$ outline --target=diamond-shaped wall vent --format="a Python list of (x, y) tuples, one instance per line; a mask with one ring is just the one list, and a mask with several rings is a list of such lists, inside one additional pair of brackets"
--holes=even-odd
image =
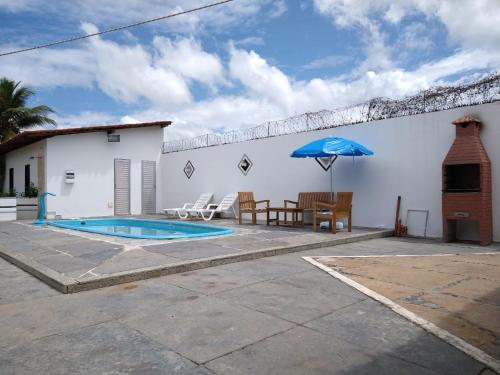
[(183, 170), (187, 178), (190, 179), (193, 174), (195, 170), (195, 169), (192, 163), (188, 159), (188, 161), (185, 166)]
[(246, 175), (247, 175), (250, 169), (252, 168), (253, 164), (249, 157), (248, 157), (245, 153), (238, 164), (238, 167), (243, 174)]

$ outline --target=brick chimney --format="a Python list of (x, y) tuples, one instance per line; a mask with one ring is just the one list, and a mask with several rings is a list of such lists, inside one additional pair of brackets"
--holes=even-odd
[(465, 116), (452, 122), (456, 127), (456, 137), (442, 165), (443, 184), (442, 197), (443, 231), (443, 238), (446, 243), (457, 239), (457, 223), (461, 221), (474, 221), (479, 223), (479, 236), (481, 245), (489, 245), (492, 241), (492, 198), (491, 175), (491, 163), (480, 139), (481, 121), (471, 116)]

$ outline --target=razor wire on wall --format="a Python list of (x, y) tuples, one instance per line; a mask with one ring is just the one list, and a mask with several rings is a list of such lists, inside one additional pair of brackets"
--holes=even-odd
[(276, 121), (269, 121), (254, 127), (235, 130), (223, 133), (213, 133), (191, 138), (163, 142), (162, 153), (168, 153), (253, 140), (303, 132), (332, 128), (373, 121), (445, 110), (459, 107), (489, 103), (500, 101), (500, 74), (493, 73), (475, 82), (457, 86), (431, 88), (412, 96), (397, 100), (382, 98), (375, 98), (363, 103), (339, 109), (310, 112)]

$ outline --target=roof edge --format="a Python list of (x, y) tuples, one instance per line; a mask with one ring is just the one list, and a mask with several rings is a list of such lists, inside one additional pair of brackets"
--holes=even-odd
[(56, 136), (62, 135), (79, 134), (105, 131), (129, 129), (136, 129), (152, 127), (167, 127), (171, 125), (173, 121), (158, 121), (154, 122), (150, 122), (126, 124), (103, 125), (82, 127), (30, 130), (23, 131), (12, 138), (0, 144), (0, 155), (4, 154), (44, 139)]

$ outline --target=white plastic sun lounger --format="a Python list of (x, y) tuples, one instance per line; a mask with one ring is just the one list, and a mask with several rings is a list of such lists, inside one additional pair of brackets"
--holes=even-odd
[(182, 219), (187, 219), (189, 215), (187, 211), (189, 209), (197, 210), (206, 208), (208, 204), (209, 204), (213, 197), (213, 193), (202, 193), (198, 199), (195, 203), (186, 203), (180, 208), (167, 208), (163, 210), (166, 214), (176, 214)]
[(226, 195), (220, 203), (221, 204), (209, 204), (206, 208), (198, 209), (187, 209), (188, 214), (192, 216), (201, 217), (203, 220), (208, 221), (212, 219), (215, 213), (226, 213), (232, 211), (236, 218), (236, 212), (234, 207), (235, 203), (238, 198), (238, 193), (231, 193)]

